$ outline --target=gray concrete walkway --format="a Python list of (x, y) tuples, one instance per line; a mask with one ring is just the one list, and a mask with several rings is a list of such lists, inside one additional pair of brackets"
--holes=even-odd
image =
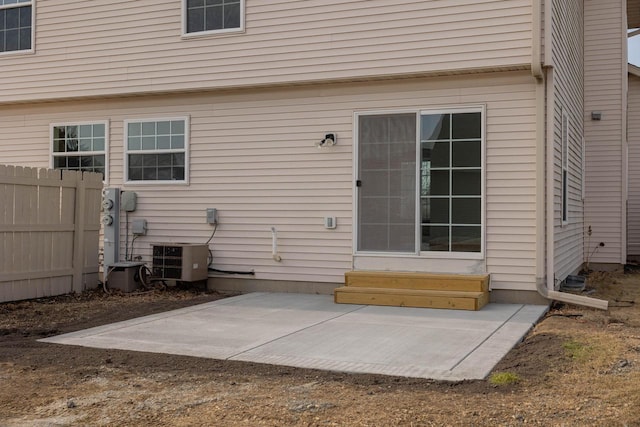
[(185, 355), (208, 358), (246, 361), (326, 370), (392, 375), (443, 380), (484, 379), (497, 363), (528, 331), (546, 311), (546, 306), (511, 304), (489, 304), (478, 312), (334, 304), (331, 296), (300, 294), (252, 293), (195, 306), (44, 339), (43, 342), (105, 348)]

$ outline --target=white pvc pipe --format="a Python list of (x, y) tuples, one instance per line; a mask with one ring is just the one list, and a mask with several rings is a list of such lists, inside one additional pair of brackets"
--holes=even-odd
[(271, 227), (272, 239), (272, 255), (273, 259), (277, 262), (281, 262), (282, 260), (281, 256), (278, 254), (277, 245), (277, 232), (275, 227)]

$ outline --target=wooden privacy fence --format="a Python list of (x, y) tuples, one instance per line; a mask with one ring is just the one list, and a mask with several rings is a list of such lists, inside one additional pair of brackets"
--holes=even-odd
[(30, 168), (0, 165), (0, 302), (20, 300), (80, 291), (98, 285), (98, 272), (99, 268), (98, 251), (100, 223), (100, 210), (103, 184), (101, 174), (95, 173)]

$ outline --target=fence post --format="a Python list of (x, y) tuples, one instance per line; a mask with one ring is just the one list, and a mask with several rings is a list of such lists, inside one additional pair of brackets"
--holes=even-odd
[(73, 257), (73, 291), (77, 293), (82, 292), (85, 288), (83, 280), (84, 278), (84, 241), (85, 219), (86, 199), (86, 185), (83, 179), (83, 172), (76, 172), (75, 211)]

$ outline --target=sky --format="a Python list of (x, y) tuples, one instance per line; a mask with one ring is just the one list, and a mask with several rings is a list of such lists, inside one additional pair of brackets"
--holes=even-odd
[(640, 35), (637, 35), (629, 39), (628, 56), (629, 54), (629, 62), (635, 65), (640, 67)]

